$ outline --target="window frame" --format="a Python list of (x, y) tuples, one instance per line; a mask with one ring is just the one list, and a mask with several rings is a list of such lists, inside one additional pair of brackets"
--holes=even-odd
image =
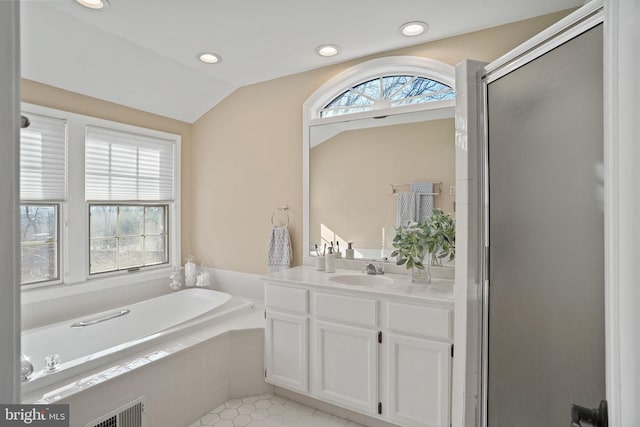
[[(36, 201), (26, 200), (20, 200), (20, 210), (24, 205), (33, 206), (39, 205), (44, 206), (53, 206), (56, 210), (56, 235), (55, 239), (56, 245), (56, 261), (57, 277), (52, 279), (38, 281), (25, 283), (22, 282), (22, 267), (20, 270), (20, 285), (21, 289), (27, 289), (54, 285), (58, 285), (62, 283), (62, 257), (61, 220), (63, 203), (59, 201), (54, 201), (40, 200)], [(23, 243), (24, 243), (20, 237), (20, 257), (22, 260), (22, 255)]]
[[(59, 120), (64, 122), (65, 132), (65, 161), (66, 165), (65, 176), (65, 197), (62, 199), (41, 199), (21, 198), (21, 189), (18, 188), (19, 203), (21, 208), (22, 205), (53, 205), (57, 206), (57, 261), (58, 277), (55, 279), (26, 283), (22, 284), (22, 267), (19, 271), (19, 282), (21, 290), (26, 290), (63, 284), (65, 254), (63, 245), (64, 235), (63, 225), (66, 208), (66, 193), (68, 190), (68, 157), (69, 135), (69, 125), (63, 111), (42, 108), (23, 103), (21, 103), (21, 114), (41, 116), (50, 119)], [(20, 249), (22, 252), (22, 239), (20, 239)], [(23, 254), (20, 251), (20, 260)], [(20, 164), (17, 169), (20, 171)]]
[[(101, 201), (99, 202), (91, 202), (87, 203), (87, 210), (89, 230), (87, 234), (88, 239), (88, 270), (90, 277), (106, 276), (123, 272), (132, 272), (146, 270), (150, 270), (156, 268), (162, 268), (170, 265), (171, 255), (171, 249), (168, 243), (170, 238), (169, 233), (170, 216), (169, 211), (169, 203), (161, 202), (117, 202)], [(166, 260), (160, 263), (111, 270), (91, 272), (91, 232), (90, 228), (91, 224), (91, 207), (95, 206), (111, 206), (120, 207), (124, 206), (141, 207), (145, 208), (150, 207), (158, 207), (164, 209), (164, 213), (165, 233), (162, 235), (166, 236), (165, 252)], [(146, 237), (146, 234), (142, 234), (141, 237)], [(118, 239), (121, 237), (117, 236), (114, 238)], [(125, 238), (130, 236), (124, 236)]]
[[(23, 285), (20, 289), (52, 288), (63, 286), (68, 289), (65, 293), (73, 293), (108, 287), (132, 284), (170, 275), (173, 267), (181, 265), (181, 149), (182, 139), (180, 135), (60, 110), (22, 102), (20, 110), (28, 115), (30, 113), (65, 119), (67, 124), (67, 196), (65, 201), (58, 201), (60, 206), (59, 217), (59, 272), (60, 280), (41, 284)], [(87, 126), (95, 126), (172, 141), (175, 147), (174, 154), (174, 201), (147, 201), (154, 204), (167, 204), (168, 230), (168, 263), (143, 268), (137, 271), (122, 270), (103, 274), (89, 274), (89, 204), (107, 204), (128, 203), (124, 201), (93, 201), (85, 199), (84, 145)], [(83, 285), (72, 289), (66, 285)], [(140, 204), (148, 203), (140, 201), (135, 203)]]
[[(397, 108), (420, 105), (424, 109), (428, 109), (434, 102), (436, 107), (440, 107), (440, 102), (455, 99), (455, 88), (435, 78), (424, 73), (407, 73), (389, 72), (379, 74), (350, 85), (334, 97), (326, 101), (325, 105), (318, 111), (319, 118), (326, 119), (340, 117), (350, 117), (355, 114), (384, 110), (395, 113)], [(443, 86), (448, 89), (433, 91), (424, 91), (418, 95), (404, 96), (396, 98), (405, 88), (410, 86), (417, 81), (426, 81), (435, 83)], [(407, 81), (394, 88), (391, 92), (385, 93), (384, 79), (406, 77)], [(369, 101), (365, 103), (355, 103), (330, 105), (335, 102), (350, 95), (360, 99), (365, 99)], [(378, 86), (378, 95), (374, 96), (361, 88), (369, 85), (371, 82)], [(434, 97), (440, 93), (454, 96), (445, 98), (425, 100), (420, 102), (412, 102), (410, 100), (430, 97)], [(357, 110), (355, 111), (340, 112), (340, 110)]]
[(359, 83), (379, 77), (384, 74), (394, 74), (401, 75), (416, 74), (439, 82), (456, 89), (455, 80), (456, 70), (454, 66), (443, 62), (424, 57), (403, 55), (377, 58), (359, 63), (337, 74), (318, 87), (306, 100), (303, 104), (302, 113), (302, 127), (303, 211), (302, 232), (303, 248), (310, 248), (309, 237), (309, 166), (310, 130), (311, 126), (349, 121), (367, 118), (382, 118), (389, 115), (417, 112), (425, 112), (433, 119), (453, 117), (455, 112), (456, 100), (435, 101), (427, 103), (413, 104), (331, 117), (320, 117), (320, 111), (332, 100), (349, 88)]
[(441, 83), (450, 87), (455, 91), (455, 67), (443, 62), (424, 57), (400, 55), (378, 58), (362, 62), (353, 66), (329, 79), (319, 87), (313, 93), (303, 104), (303, 121), (304, 129), (308, 125), (337, 122), (385, 115), (427, 110), (437, 110), (455, 106), (455, 100), (434, 101), (426, 103), (413, 104), (328, 117), (321, 117), (320, 113), (327, 104), (347, 90), (361, 83), (388, 75), (418, 75)]

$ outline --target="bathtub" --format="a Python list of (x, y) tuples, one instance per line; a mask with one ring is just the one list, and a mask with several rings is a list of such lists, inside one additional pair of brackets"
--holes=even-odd
[[(24, 331), (22, 335), (22, 353), (28, 357), (33, 365), (34, 371), (29, 380), (22, 383), (22, 394), (27, 393), (76, 376), (151, 346), (157, 345), (164, 340), (173, 339), (181, 335), (214, 322), (216, 318), (252, 307), (252, 303), (232, 297), (226, 293), (207, 289), (191, 288), (117, 308)], [(57, 354), (60, 358), (60, 363), (55, 371), (46, 371), (45, 366), (45, 357), (51, 354)]]

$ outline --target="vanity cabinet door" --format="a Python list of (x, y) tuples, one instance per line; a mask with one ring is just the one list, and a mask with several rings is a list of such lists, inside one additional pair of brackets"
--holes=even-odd
[(393, 334), (389, 334), (388, 343), (389, 382), (388, 393), (387, 416), (398, 424), (409, 427), (450, 427), (450, 384), (452, 360), (451, 355), (451, 344)]
[(308, 392), (308, 318), (300, 316), (267, 311), (266, 318), (265, 342), (266, 346), (265, 353), (266, 379), (269, 383), (298, 391)]
[(317, 389), (314, 394), (325, 400), (370, 414), (377, 414), (378, 402), (378, 331), (328, 322), (316, 321), (314, 330), (315, 340), (315, 357), (314, 384)]

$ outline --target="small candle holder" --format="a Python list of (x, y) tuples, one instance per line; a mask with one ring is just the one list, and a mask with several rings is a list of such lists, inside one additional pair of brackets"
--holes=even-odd
[(184, 267), (185, 273), (185, 283), (186, 287), (192, 287), (196, 285), (197, 275), (197, 268), (191, 257), (189, 257), (186, 262)]

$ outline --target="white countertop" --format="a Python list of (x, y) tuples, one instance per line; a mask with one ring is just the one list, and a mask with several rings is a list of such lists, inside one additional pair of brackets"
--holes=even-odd
[(268, 274), (261, 278), (266, 281), (319, 287), (327, 289), (337, 289), (363, 293), (389, 295), (427, 301), (446, 303), (453, 303), (453, 280), (433, 278), (431, 284), (412, 284), (410, 275), (392, 274), (386, 274), (382, 276), (394, 281), (389, 284), (363, 285), (347, 285), (328, 280), (333, 276), (344, 275), (366, 275), (356, 270), (346, 269), (336, 269), (335, 273), (327, 273), (323, 271), (317, 271), (313, 266), (300, 266), (290, 269)]

